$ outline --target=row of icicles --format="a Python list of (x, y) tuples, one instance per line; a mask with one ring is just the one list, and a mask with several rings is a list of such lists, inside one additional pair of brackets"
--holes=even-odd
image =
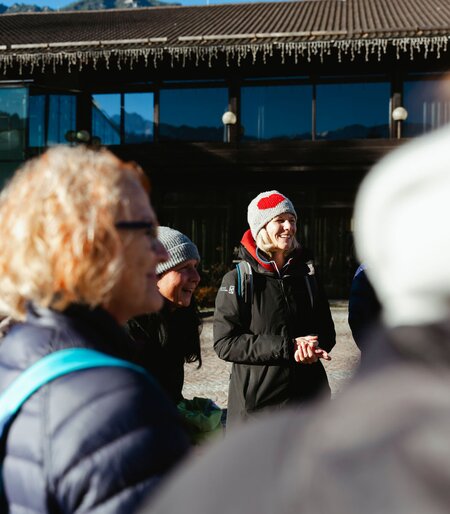
[(55, 74), (57, 67), (66, 65), (69, 71), (76, 66), (80, 71), (85, 66), (93, 66), (95, 70), (99, 62), (103, 63), (108, 70), (112, 60), (119, 71), (123, 66), (133, 69), (134, 65), (142, 60), (146, 67), (151, 61), (155, 69), (163, 59), (170, 58), (172, 66), (179, 65), (207, 63), (209, 67), (213, 67), (213, 61), (224, 55), (228, 67), (233, 62), (239, 66), (250, 57), (253, 64), (259, 59), (264, 63), (276, 53), (280, 53), (282, 65), (289, 59), (294, 59), (295, 63), (306, 58), (308, 62), (317, 57), (323, 62), (324, 57), (336, 54), (340, 63), (344, 56), (354, 60), (357, 55), (364, 55), (366, 62), (374, 55), (380, 61), (389, 48), (393, 46), (397, 60), (403, 54), (408, 53), (411, 61), (417, 53), (426, 58), (429, 53), (435, 53), (437, 58), (441, 58), (441, 53), (446, 52), (449, 36), (432, 37), (385, 39), (301, 42), (229, 45), (196, 47), (150, 47), (134, 49), (115, 49), (111, 50), (97, 49), (71, 51), (67, 50), (56, 52), (54, 48), (43, 53), (0, 53), (0, 68), (5, 75), (8, 69), (17, 64), (21, 75), (25, 66), (31, 74), (37, 67), (42, 73), (50, 66)]

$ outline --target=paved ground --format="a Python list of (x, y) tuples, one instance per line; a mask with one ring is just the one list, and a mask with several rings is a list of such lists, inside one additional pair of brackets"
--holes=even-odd
[[(202, 348), (203, 366), (198, 370), (195, 365), (186, 365), (185, 386), (183, 392), (184, 396), (189, 399), (195, 396), (210, 398), (223, 408), (227, 408), (227, 393), (229, 376), (231, 365), (218, 358), (212, 347), (212, 316), (204, 319), (202, 334)], [(341, 388), (352, 375), (359, 362), (360, 353), (351, 336), (347, 321), (347, 302), (332, 302), (332, 313), (337, 334), (337, 342), (335, 348), (331, 351), (332, 360), (324, 363), (328, 376), (333, 395), (337, 394)]]

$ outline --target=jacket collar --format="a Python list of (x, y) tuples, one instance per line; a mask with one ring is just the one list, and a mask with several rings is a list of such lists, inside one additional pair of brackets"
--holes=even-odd
[[(240, 257), (247, 261), (253, 262), (254, 267), (261, 271), (279, 274), (279, 272), (274, 262), (269, 260), (269, 257), (257, 247), (254, 239), (249, 228), (244, 234), (241, 240)], [(295, 274), (299, 273), (303, 275), (308, 274), (309, 270), (305, 262), (302, 251), (301, 249), (297, 249), (292, 252), (283, 269), (283, 276), (285, 271), (289, 271), (289, 274)]]

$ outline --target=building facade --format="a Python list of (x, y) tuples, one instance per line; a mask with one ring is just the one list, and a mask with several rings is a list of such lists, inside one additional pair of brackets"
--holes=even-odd
[(354, 197), (362, 177), (378, 159), (405, 141), (443, 125), (450, 120), (450, 49), (450, 2), (444, 0), (305, 0), (289, 2), (77, 12), (0, 15), (0, 168), (2, 182), (24, 160), (55, 144), (79, 144), (105, 145), (122, 158), (137, 161), (151, 178), (153, 202), (161, 222), (185, 231), (200, 247), (205, 273), (231, 266), (235, 249), (246, 226), (246, 205), (257, 193), (276, 188), (290, 197), (298, 208), (301, 239), (312, 250), (331, 297), (346, 298), (356, 262), (353, 250), (352, 219)]

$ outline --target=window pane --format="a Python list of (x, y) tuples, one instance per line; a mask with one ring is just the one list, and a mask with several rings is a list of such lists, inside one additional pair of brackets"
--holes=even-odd
[(450, 87), (449, 80), (422, 80), (408, 81), (404, 83), (403, 105), (408, 110), (408, 118), (403, 123), (403, 135), (407, 137), (416, 136), (437, 128), (449, 122), (450, 122), (450, 96), (448, 92)]
[(154, 106), (153, 93), (126, 93), (124, 96), (124, 107), (125, 139), (125, 143), (138, 143), (149, 142), (153, 140), (153, 112)]
[(312, 93), (312, 85), (288, 85), (286, 86), (265, 86), (243, 87), (241, 91), (241, 121), (243, 132), (243, 138), (247, 140), (302, 139), (311, 139)]
[(14, 160), (23, 158), (25, 146), (25, 133), (28, 98), (28, 92), (27, 88), (4, 88), (0, 90), (0, 159), (5, 160)]
[(67, 143), (65, 136), (68, 131), (76, 129), (76, 97), (73, 95), (49, 95), (49, 115), (47, 137), (47, 145), (50, 145), (62, 143)]
[(347, 83), (345, 84), (321, 84), (317, 86), (316, 95), (316, 138), (330, 140), (356, 138), (389, 138), (389, 117), (390, 83)]
[(221, 118), (224, 112), (228, 110), (228, 93), (226, 88), (204, 88), (200, 89), (186, 89), (160, 90), (160, 122), (159, 127), (161, 140), (222, 141), (225, 133)]
[(29, 147), (45, 147), (45, 95), (29, 96)]
[(120, 103), (120, 94), (97, 94), (92, 96), (93, 103), (92, 106), (92, 136), (99, 137), (103, 145), (116, 145), (120, 144), (120, 114), (121, 110)]

